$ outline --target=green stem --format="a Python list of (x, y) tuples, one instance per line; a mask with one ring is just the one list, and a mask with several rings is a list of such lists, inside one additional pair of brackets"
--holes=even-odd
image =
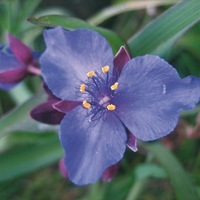
[(29, 98), (33, 95), (32, 94), (29, 90), (25, 84), (26, 83), (21, 83), (10, 91), (9, 94), (15, 103), (16, 105), (20, 105), (29, 99), (31, 99)]
[(7, 135), (8, 132), (12, 130), (21, 122), (25, 121), (30, 118), (29, 115), (29, 113), (32, 108), (38, 104), (42, 102), (46, 99), (46, 95), (42, 94), (37, 94), (39, 95), (36, 95), (26, 102), (19, 107), (16, 108), (12, 111), (4, 116), (0, 119), (0, 138), (6, 135)]
[(187, 199), (194, 200), (199, 200), (199, 197), (195, 186), (194, 186), (190, 176), (188, 174), (183, 168), (181, 164), (178, 159), (174, 156), (174, 154), (167, 149), (163, 144), (158, 142), (153, 142), (155, 143), (143, 143), (142, 146), (152, 153), (161, 165), (165, 170), (171, 183), (173, 188), (174, 188), (176, 195), (176, 199), (179, 200)]
[(139, 199), (139, 197), (142, 191), (143, 190), (146, 183), (146, 178), (145, 178), (138, 180), (133, 186), (130, 190), (129, 194), (127, 196), (126, 200), (134, 200)]

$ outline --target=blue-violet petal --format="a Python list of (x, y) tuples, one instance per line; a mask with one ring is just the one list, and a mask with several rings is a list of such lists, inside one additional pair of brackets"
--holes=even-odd
[(60, 27), (56, 27), (56, 28), (44, 31), (44, 35), (45, 41), (47, 47), (40, 60), (41, 66), (42, 71), (44, 79), (50, 90), (58, 97), (64, 100), (72, 100), (77, 101), (82, 100), (79, 94), (77, 97), (77, 92), (81, 83), (87, 79), (87, 73), (90, 71), (98, 71), (106, 65), (109, 65), (112, 71), (113, 65), (113, 53), (111, 48), (107, 41), (99, 33), (86, 29), (77, 29), (74, 31), (67, 31)]
[(120, 77), (118, 81), (119, 85), (114, 98), (113, 101), (116, 106), (116, 113), (128, 129), (133, 133), (136, 138), (146, 141), (154, 140), (169, 134), (176, 126), (181, 109), (192, 109), (200, 99), (200, 79), (191, 76), (183, 79), (181, 79), (175, 69), (164, 60), (156, 56), (150, 55), (134, 58), (126, 64), (123, 69)]
[(4, 90), (9, 90), (13, 88), (16, 84), (24, 78), (26, 74), (26, 68), (25, 68), (22, 66), (21, 65), (12, 53), (10, 53), (0, 52), (0, 88)]
[(60, 140), (65, 152), (66, 157), (65, 162), (68, 173), (69, 179), (73, 181), (75, 184), (82, 185), (96, 182), (101, 176), (106, 168), (119, 162), (123, 156), (126, 147), (126, 143), (127, 137), (124, 126), (114, 114), (110, 112), (105, 113), (102, 117), (97, 120), (91, 121), (90, 116), (88, 116), (88, 112), (82, 106), (78, 106), (65, 116), (61, 123), (60, 136)]

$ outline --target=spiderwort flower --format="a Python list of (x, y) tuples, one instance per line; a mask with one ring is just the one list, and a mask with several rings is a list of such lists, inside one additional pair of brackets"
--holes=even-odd
[[(82, 102), (65, 115), (61, 123), (59, 134), (61, 143), (65, 152), (65, 163), (68, 173), (68, 178), (78, 185), (82, 185), (96, 182), (102, 175), (105, 169), (115, 164), (121, 160), (125, 151), (127, 142), (131, 148), (136, 144), (136, 138), (145, 141), (155, 140), (168, 134), (175, 128), (181, 110), (186, 109), (192, 109), (200, 99), (200, 80), (192, 76), (181, 79), (175, 69), (165, 61), (157, 56), (151, 55), (140, 56), (130, 60), (128, 56), (124, 56), (121, 61), (113, 56), (113, 52), (107, 41), (99, 33), (86, 29), (78, 29), (74, 31), (67, 31), (57, 26), (56, 28), (44, 31), (44, 36), (47, 47), (40, 60), (42, 70), (42, 74), (45, 82), (54, 95), (62, 100)], [(65, 106), (58, 103), (54, 107), (60, 110), (65, 109)], [(125, 51), (122, 47), (119, 54), (124, 54)]]
[(37, 59), (38, 55), (34, 54), (30, 49), (29, 47), (28, 47), (15, 37), (10, 34), (8, 34), (8, 41), (10, 48), (6, 49), (2, 47), (1, 46), (0, 55), (0, 88), (6, 90), (10, 89), (15, 86), (15, 85), (21, 81), (29, 74), (33, 75), (34, 74), (40, 75), (41, 73), (39, 67), (38, 69), (38, 64)]

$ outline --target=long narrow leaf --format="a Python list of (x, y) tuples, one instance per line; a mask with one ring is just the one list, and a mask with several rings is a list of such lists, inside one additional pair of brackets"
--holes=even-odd
[(28, 145), (19, 147), (0, 155), (0, 181), (3, 181), (17, 177), (33, 171), (49, 164), (59, 160), (62, 157), (63, 153), (60, 143), (59, 144), (58, 139), (55, 134), (56, 139), (48, 140), (45, 144), (39, 145)]
[(130, 49), (132, 56), (143, 55), (149, 53), (153, 53), (161, 55), (166, 48), (166, 44), (167, 45), (171, 44), (189, 29), (189, 28), (200, 20), (200, 0), (192, 0), (188, 1), (184, 1), (174, 6), (156, 19), (135, 35), (129, 39), (128, 43), (130, 47)]
[(20, 105), (29, 99), (31, 99), (29, 98), (33, 95), (32, 94), (28, 88), (27, 87), (25, 83), (22, 83), (16, 86), (16, 87), (9, 91), (10, 96), (11, 96), (13, 101), (14, 101), (16, 105)]
[(25, 103), (15, 109), (4, 116), (0, 119), (0, 138), (7, 134), (10, 131), (14, 131), (15, 129), (15, 127), (18, 127), (22, 125), (19, 125), (23, 123), (28, 124), (30, 120), (31, 121), (29, 114), (30, 110), (35, 106), (40, 103), (44, 101), (45, 97), (45, 95), (43, 94), (38, 94), (29, 100)]
[(200, 198), (198, 195), (196, 190), (192, 183), (191, 179), (178, 161), (171, 152), (167, 150), (164, 146), (159, 143), (153, 143), (151, 144), (145, 144), (144, 147), (151, 152), (152, 152), (155, 157), (160, 163), (164, 169), (165, 169), (171, 183), (176, 192), (177, 200), (199, 200)]
[(31, 15), (38, 6), (42, 0), (36, 0), (32, 1), (27, 1), (23, 2), (22, 6), (23, 6), (20, 13), (19, 12), (20, 17), (19, 18), (21, 21), (25, 19)]
[(164, 5), (173, 4), (178, 2), (178, 0), (161, 0), (163, 1), (157, 0), (139, 0), (135, 1), (125, 2), (115, 5), (113, 5), (104, 9), (89, 19), (88, 20), (89, 23), (94, 25), (98, 25), (105, 21), (106, 20), (116, 15), (133, 10), (144, 9), (148, 8), (150, 6), (154, 7), (157, 6)]
[(44, 26), (49, 27), (61, 26), (67, 29), (72, 30), (79, 28), (86, 28), (94, 30), (100, 33), (109, 41), (111, 46), (112, 46), (114, 53), (115, 53), (119, 50), (120, 46), (124, 45), (124, 43), (120, 37), (118, 35), (111, 31), (103, 28), (93, 26), (87, 23), (82, 20), (74, 18), (64, 17), (66, 16), (54, 15), (46, 15), (48, 16), (44, 16), (37, 18), (29, 18), (28, 21), (35, 24)]

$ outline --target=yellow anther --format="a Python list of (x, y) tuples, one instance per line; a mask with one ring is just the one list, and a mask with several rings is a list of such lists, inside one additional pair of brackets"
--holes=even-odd
[(81, 84), (80, 89), (81, 92), (85, 92), (86, 86), (85, 84)]
[(107, 110), (108, 110), (112, 111), (116, 109), (116, 106), (112, 104), (110, 104), (107, 106)]
[(89, 71), (87, 74), (88, 77), (93, 77), (95, 74), (95, 72), (93, 71)]
[(110, 67), (108, 66), (104, 66), (102, 69), (103, 74), (104, 73), (108, 72)]
[(118, 82), (115, 82), (111, 87), (110, 86), (111, 90), (116, 90), (118, 87)]
[(83, 101), (83, 107), (87, 109), (91, 108), (91, 104), (86, 101)]

